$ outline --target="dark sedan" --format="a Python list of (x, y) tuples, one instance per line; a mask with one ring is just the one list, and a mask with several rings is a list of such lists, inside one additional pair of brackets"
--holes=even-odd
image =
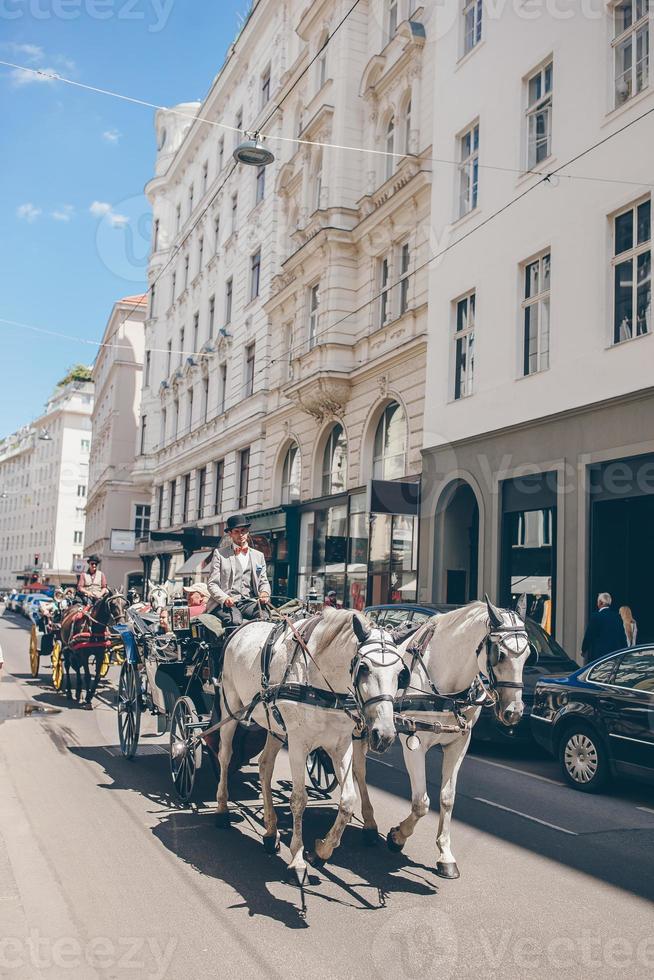
[(641, 646), (614, 653), (576, 671), (566, 677), (540, 680), (536, 687), (534, 707), (530, 718), (535, 740), (559, 759), (564, 777), (571, 786), (586, 792), (599, 791), (612, 776), (623, 775), (654, 781), (654, 648)]
[[(522, 720), (513, 728), (508, 728), (497, 721), (491, 706), (485, 707), (473, 730), (473, 737), (477, 740), (501, 742), (532, 739), (529, 717), (533, 703), (536, 684), (542, 678), (569, 673), (578, 669), (578, 664), (567, 655), (554, 639), (550, 636), (533, 620), (527, 619), (526, 626), (530, 641), (538, 653), (538, 664), (524, 667), (523, 678), (525, 686), (523, 693), (525, 708)], [(417, 624), (424, 622), (430, 617), (459, 607), (452, 605), (441, 605), (400, 603), (367, 607), (365, 612), (379, 624), (390, 628), (408, 620)]]

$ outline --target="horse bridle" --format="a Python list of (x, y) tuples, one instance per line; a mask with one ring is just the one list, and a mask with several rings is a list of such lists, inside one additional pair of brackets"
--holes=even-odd
[[(494, 669), (503, 656), (521, 657), (531, 645), (524, 624), (515, 624), (511, 625), (490, 626), (489, 631), (479, 644), (476, 653), (477, 658), (485, 645), (486, 649), (486, 663), (489, 685), (492, 690), (501, 689), (508, 689), (523, 690), (525, 685), (521, 682), (497, 680)], [(525, 638), (524, 645), (517, 652), (506, 649), (505, 642), (508, 636), (520, 636)]]
[[(406, 687), (409, 681), (409, 670), (404, 663), (394, 642), (389, 642), (384, 630), (378, 627), (359, 644), (357, 652), (351, 662), (350, 668), (353, 684), (353, 692), (359, 708), (362, 712), (365, 708), (377, 703), (388, 702), (395, 703), (395, 696), (390, 694), (382, 694), (363, 700), (359, 688), (359, 671), (362, 665), (378, 667), (394, 667), (399, 661), (403, 665), (398, 678), (398, 687)], [(395, 659), (385, 663), (385, 656), (386, 652), (395, 654)], [(381, 653), (382, 661), (373, 658), (373, 653)], [(373, 636), (374, 631), (379, 634), (379, 639)], [(372, 646), (372, 650), (365, 649)]]

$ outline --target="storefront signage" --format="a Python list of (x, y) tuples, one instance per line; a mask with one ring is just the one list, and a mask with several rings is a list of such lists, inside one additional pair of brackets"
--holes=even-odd
[(368, 486), (368, 505), (367, 509), (370, 513), (391, 514), (415, 516), (419, 514), (420, 481), (397, 481), (371, 480)]
[(112, 552), (132, 552), (136, 550), (136, 535), (134, 530), (128, 530), (112, 529), (110, 540), (110, 548)]

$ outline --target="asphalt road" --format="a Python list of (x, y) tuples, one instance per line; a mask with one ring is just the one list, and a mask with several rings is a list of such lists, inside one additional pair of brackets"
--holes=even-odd
[[(35, 682), (29, 674), (26, 621), (9, 613), (0, 619), (0, 639), (6, 662), (0, 685), (0, 976), (12, 978), (184, 978), (226, 977), (307, 978), (446, 978), (613, 977), (620, 971), (635, 979), (654, 975), (654, 795), (646, 786), (624, 785), (601, 797), (587, 797), (562, 785), (555, 763), (541, 755), (512, 748), (476, 750), (463, 764), (453, 823), (453, 846), (463, 877), (447, 882), (434, 876), (436, 815), (425, 817), (402, 856), (360, 846), (360, 822), (353, 821), (331, 863), (302, 890), (288, 878), (285, 863), (290, 832), (288, 765), (282, 752), (275, 775), (283, 844), (280, 857), (263, 853), (255, 768), (234, 779), (235, 821), (230, 831), (218, 831), (213, 824), (212, 800), (215, 790), (208, 763), (201, 773), (198, 805), (180, 810), (171, 797), (166, 742), (147, 729), (135, 762), (123, 761), (117, 744), (113, 670), (93, 713), (72, 708), (49, 688), (46, 672)], [(397, 745), (386, 756), (370, 758), (368, 778), (382, 834), (407, 813), (408, 784)], [(305, 842), (323, 833), (332, 817), (332, 803), (312, 794), (305, 821)], [(63, 708), (59, 715), (1, 720), (21, 709), (26, 698)], [(433, 808), (438, 798), (439, 752), (430, 759), (430, 790)]]

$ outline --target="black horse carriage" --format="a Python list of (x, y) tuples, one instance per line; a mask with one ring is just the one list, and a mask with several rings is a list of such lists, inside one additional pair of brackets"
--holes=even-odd
[[(119, 678), (117, 714), (120, 746), (124, 758), (133, 759), (138, 749), (142, 712), (147, 711), (156, 717), (158, 734), (169, 732), (170, 771), (175, 792), (182, 803), (190, 803), (203, 756), (207, 755), (217, 778), (219, 774), (218, 754), (219, 731), (210, 732), (204, 739), (197, 739), (198, 734), (213, 727), (220, 719), (219, 677), (225, 638), (220, 621), (209, 613), (191, 618), (187, 606), (172, 606), (170, 632), (160, 633), (158, 617), (129, 610), (131, 628), (120, 628), (125, 646), (125, 658)], [(267, 732), (253, 722), (239, 725), (233, 743), (231, 771), (239, 770), (263, 749)], [(331, 760), (321, 748), (308, 757), (307, 770), (310, 784), (327, 795), (336, 787), (336, 780)]]

